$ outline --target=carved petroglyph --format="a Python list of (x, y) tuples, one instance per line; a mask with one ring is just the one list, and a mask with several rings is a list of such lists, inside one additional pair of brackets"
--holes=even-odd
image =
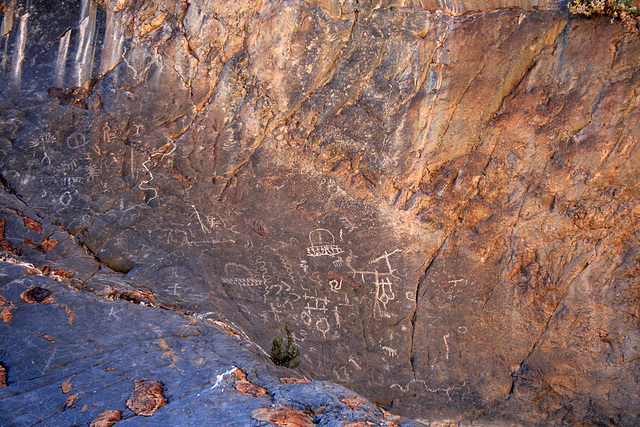
[(204, 224), (196, 207), (194, 206), (196, 205), (191, 205), (195, 213), (197, 219), (200, 225), (203, 232), (205, 233), (209, 233), (210, 231)]
[(403, 251), (396, 249), (389, 253), (386, 251), (380, 256), (369, 262), (368, 265), (376, 263), (381, 263), (383, 267), (382, 271), (376, 270), (355, 270), (352, 265), (353, 259), (352, 254), (346, 258), (346, 263), (354, 276), (360, 275), (362, 281), (367, 282), (373, 275), (373, 285), (375, 286), (374, 317), (378, 319), (390, 317), (387, 306), (389, 302), (395, 299), (395, 294), (393, 290), (393, 283), (390, 278), (399, 278), (395, 273), (397, 270), (392, 267), (390, 257)]
[(42, 157), (40, 161), (41, 166), (45, 167), (51, 165), (52, 162), (47, 149), (52, 147), (57, 143), (57, 139), (52, 135), (47, 132), (39, 136), (34, 137), (27, 143), (29, 147), (33, 149), (40, 148), (42, 151)]
[(304, 309), (308, 312), (314, 311), (318, 311), (324, 313), (328, 311), (327, 305), (330, 301), (326, 298), (323, 297), (311, 296), (304, 294), (303, 297), (307, 302), (307, 303)]
[(178, 290), (182, 289), (182, 285), (178, 283), (176, 283), (170, 286), (172, 289), (171, 293), (174, 295), (178, 295)]
[(241, 278), (223, 277), (221, 279), (223, 283), (232, 285), (236, 285), (244, 287), (254, 287), (259, 286), (264, 284), (262, 280), (253, 278)]
[(78, 166), (75, 160), (72, 160), (71, 162), (64, 164), (60, 165), (59, 170), (61, 172), (66, 175), (67, 174), (71, 173), (78, 169)]
[(395, 277), (394, 273), (396, 270), (392, 268), (391, 263), (389, 259), (389, 257), (397, 253), (401, 253), (403, 251), (399, 249), (397, 249), (392, 252), (388, 254), (385, 250), (385, 254), (377, 258), (370, 262), (370, 264), (378, 262), (382, 260), (385, 260), (388, 269), (388, 273), (386, 273)]
[[(139, 183), (138, 188), (143, 191), (152, 191), (154, 196), (147, 200), (147, 204), (158, 197), (158, 193), (157, 188), (149, 186), (149, 184), (154, 178), (152, 171), (148, 166), (148, 163), (152, 162), (154, 158), (159, 157), (158, 164), (167, 156), (171, 155), (176, 149), (176, 144), (168, 137), (166, 138), (170, 141), (158, 150), (150, 154), (148, 159), (141, 164), (146, 171), (146, 175), (148, 175), (150, 179), (143, 180)], [(168, 153), (166, 151), (170, 146), (171, 148)]]
[(310, 326), (312, 321), (311, 315), (309, 312), (305, 311), (304, 311), (300, 314), (300, 318), (303, 323), (308, 326)]
[(106, 143), (111, 143), (112, 141), (113, 140), (117, 138), (117, 135), (111, 131), (111, 129), (108, 123), (105, 123), (103, 127), (103, 141)]
[(397, 383), (392, 384), (389, 388), (396, 388), (405, 393), (409, 392), (410, 389), (412, 384), (422, 384), (426, 389), (426, 382), (423, 380), (410, 380), (404, 387)]
[(357, 370), (362, 370), (361, 366), (357, 362), (354, 357), (355, 356), (350, 356), (348, 360), (350, 362), (354, 365)]
[(378, 273), (376, 272), (376, 277), (375, 281), (376, 289), (376, 293), (374, 307), (374, 315), (378, 314), (377, 315), (381, 317), (390, 317), (390, 316), (387, 310), (387, 306), (388, 302), (395, 299), (395, 296), (392, 289), (392, 283), (389, 278), (380, 278)]
[(446, 353), (445, 357), (448, 361), (449, 357), (449, 351), (450, 351), (447, 339), (448, 339), (450, 335), (448, 332), (447, 334), (443, 336), (444, 346), (445, 344), (446, 349)]
[(337, 306), (334, 306), (334, 308), (333, 312), (335, 321), (338, 328), (342, 327), (341, 326), (341, 320), (339, 311)]
[(322, 333), (324, 338), (326, 338), (326, 334), (330, 331), (330, 326), (328, 321), (326, 317), (321, 317), (320, 319), (316, 321), (315, 325), (317, 330)]
[(383, 350), (387, 353), (389, 357), (397, 357), (397, 350), (391, 347), (387, 346), (383, 346), (382, 349)]
[[(66, 207), (67, 206), (73, 201), (73, 197), (70, 191), (65, 191), (58, 199), (59, 203)], [(77, 189), (75, 192), (77, 193)]]
[(340, 247), (335, 244), (335, 237), (329, 230), (323, 229), (316, 229), (309, 233), (309, 238), (311, 246), (307, 248), (307, 255), (311, 257), (316, 257), (325, 256), (334, 257), (344, 252)]
[(350, 220), (345, 217), (341, 217), (340, 220), (347, 228), (349, 233), (353, 232), (357, 227), (352, 224)]
[(111, 307), (108, 316), (108, 320), (110, 320), (114, 319), (117, 321), (121, 320), (120, 319), (118, 315), (117, 317), (117, 313), (121, 312), (123, 310), (115, 310), (114, 307)]
[(75, 150), (84, 146), (87, 144), (87, 140), (84, 134), (80, 132), (75, 132), (67, 138), (66, 143), (67, 141), (67, 146), (71, 149)]
[(450, 393), (452, 391), (462, 390), (462, 389), (466, 384), (466, 380), (462, 385), (457, 387), (453, 386), (452, 386), (445, 388), (441, 387), (433, 389), (426, 387), (426, 390), (432, 393), (444, 392), (446, 395), (449, 401), (453, 401), (452, 400)]

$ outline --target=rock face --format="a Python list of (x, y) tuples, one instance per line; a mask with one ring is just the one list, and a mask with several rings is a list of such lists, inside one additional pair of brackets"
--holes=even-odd
[[(212, 425), (227, 426), (267, 426), (252, 414), (269, 412), (284, 405), (292, 416), (309, 417), (316, 425), (333, 426), (354, 422), (414, 426), (419, 424), (382, 411), (344, 387), (320, 381), (294, 382), (289, 377), (296, 374), (287, 369), (274, 367), (256, 345), (234, 336), (228, 329), (171, 311), (142, 306), (119, 300), (107, 300), (71, 289), (63, 282), (38, 275), (29, 275), (24, 267), (0, 261), (0, 296), (15, 304), (12, 321), (0, 323), (3, 350), (0, 357), (8, 367), (8, 386), (0, 390), (0, 424), (4, 426), (58, 425), (62, 426), (85, 425), (100, 427), (131, 425), (202, 426), (204, 419)], [(20, 300), (20, 293), (35, 285), (50, 292), (54, 299), (48, 303), (30, 304)], [(240, 371), (245, 378), (244, 382), (263, 389), (264, 393), (255, 396), (242, 391), (233, 381)], [(356, 409), (345, 403), (355, 399), (363, 402)]]
[(66, 278), (82, 291), (179, 310), (199, 318), (223, 321), (267, 350), (287, 322), (301, 350), (303, 372), (349, 386), (387, 409), (428, 422), (443, 419), (510, 423), (635, 425), (640, 415), (639, 269), (640, 127), (640, 38), (630, 27), (606, 18), (590, 20), (569, 16), (558, 3), (421, 2), (379, 1), (363, 2), (122, 0), (99, 2), (84, 0), (25, 6), (26, 2), (4, 2), (0, 154), (5, 195), (0, 239), (7, 256), (27, 261), (40, 271)]

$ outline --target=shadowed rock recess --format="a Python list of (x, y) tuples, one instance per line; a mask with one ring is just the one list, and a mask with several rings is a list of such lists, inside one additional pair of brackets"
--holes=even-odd
[[(634, 27), (608, 18), (572, 17), (558, 2), (527, 0), (232, 0), (3, 0), (0, 39), (0, 179), (0, 243), (3, 262), (0, 271), (0, 362), (7, 387), (0, 389), (0, 425), (108, 425), (117, 424), (210, 425), (418, 425), (387, 411), (423, 422), (489, 425), (640, 425), (640, 37)], [(263, 351), (283, 335), (286, 322), (301, 353), (298, 372), (272, 366)], [(293, 376), (314, 378), (309, 384), (279, 381)]]

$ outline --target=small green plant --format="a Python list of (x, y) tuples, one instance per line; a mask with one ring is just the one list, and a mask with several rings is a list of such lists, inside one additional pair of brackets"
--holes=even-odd
[(573, 14), (580, 14), (592, 17), (601, 15), (606, 16), (610, 16), (619, 18), (623, 21), (628, 22), (632, 21), (636, 16), (640, 15), (640, 12), (637, 7), (632, 4), (633, 0), (573, 0), (569, 7), (570, 12)]
[(292, 341), (291, 332), (286, 323), (285, 322), (285, 327), (287, 338), (287, 343), (284, 352), (282, 348), (283, 340), (273, 339), (271, 353), (270, 357), (275, 365), (282, 366), (289, 368), (295, 368), (299, 365), (299, 361), (294, 361), (300, 354), (299, 349), (293, 345)]

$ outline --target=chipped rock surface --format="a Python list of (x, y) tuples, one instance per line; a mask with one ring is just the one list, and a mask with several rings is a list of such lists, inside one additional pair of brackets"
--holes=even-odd
[[(537, 0), (369, 0), (114, 1), (60, 0), (53, 9), (46, 2), (4, 1), (0, 85), (0, 241), (7, 285), (0, 290), (1, 361), (7, 369), (9, 386), (1, 391), (26, 424), (56, 412), (63, 425), (86, 404), (86, 424), (105, 409), (122, 411), (124, 424), (133, 414), (124, 406), (135, 380), (153, 379), (163, 384), (168, 405), (157, 408), (150, 420), (198, 405), (208, 408), (197, 360), (207, 363), (209, 387), (233, 381), (222, 374), (235, 366), (248, 374), (236, 392), (248, 421), (256, 408), (295, 407), (274, 395), (274, 388), (299, 387), (309, 392), (315, 409), (322, 399), (320, 383), (256, 382), (238, 360), (256, 358), (269, 365), (257, 352), (220, 363), (202, 356), (213, 322), (267, 350), (287, 324), (300, 351), (300, 370), (306, 377), (343, 384), (383, 409), (422, 421), (534, 424), (634, 425), (640, 417), (639, 242), (640, 186), (640, 39), (636, 27), (606, 18), (570, 17), (561, 2)], [(18, 396), (50, 387), (56, 390), (73, 375), (69, 394), (45, 401), (42, 411), (24, 412)], [(113, 379), (81, 367), (106, 347), (105, 360), (123, 358), (126, 375)], [(105, 405), (83, 393), (110, 380), (101, 390), (121, 406)], [(176, 389), (175, 378), (158, 376), (154, 366), (189, 377)], [(99, 328), (125, 320), (126, 329), (111, 328), (103, 339)], [(58, 315), (48, 330), (39, 314)], [(28, 334), (22, 312), (35, 317)], [(3, 344), (23, 338), (22, 348)]]
[[(257, 423), (253, 417), (254, 411), (268, 411), (279, 405), (286, 405), (293, 414), (302, 413), (316, 425), (335, 426), (357, 421), (381, 423), (390, 416), (370, 403), (355, 410), (341, 402), (355, 393), (337, 384), (318, 381), (297, 383), (281, 382), (280, 378), (296, 372), (274, 366), (256, 345), (229, 334), (228, 330), (204, 320), (197, 320), (182, 314), (120, 300), (109, 300), (71, 288), (66, 284), (48, 277), (30, 276), (25, 268), (6, 262), (0, 262), (0, 294), (17, 305), (11, 322), (1, 323), (2, 350), (0, 358), (9, 373), (7, 386), (0, 389), (0, 426), (25, 426), (38, 424), (66, 426), (91, 424), (96, 426), (131, 425), (202, 426), (204, 420), (213, 420), (211, 425), (228, 426), (268, 425)], [(34, 284), (51, 292), (57, 299), (51, 304), (30, 304), (20, 300), (20, 294)], [(250, 391), (260, 389), (257, 393), (246, 393), (246, 388), (238, 387), (237, 371), (242, 372), (242, 384), (252, 384)], [(75, 322), (70, 325), (65, 307), (75, 314)], [(403, 418), (400, 425), (415, 426), (419, 424)]]

